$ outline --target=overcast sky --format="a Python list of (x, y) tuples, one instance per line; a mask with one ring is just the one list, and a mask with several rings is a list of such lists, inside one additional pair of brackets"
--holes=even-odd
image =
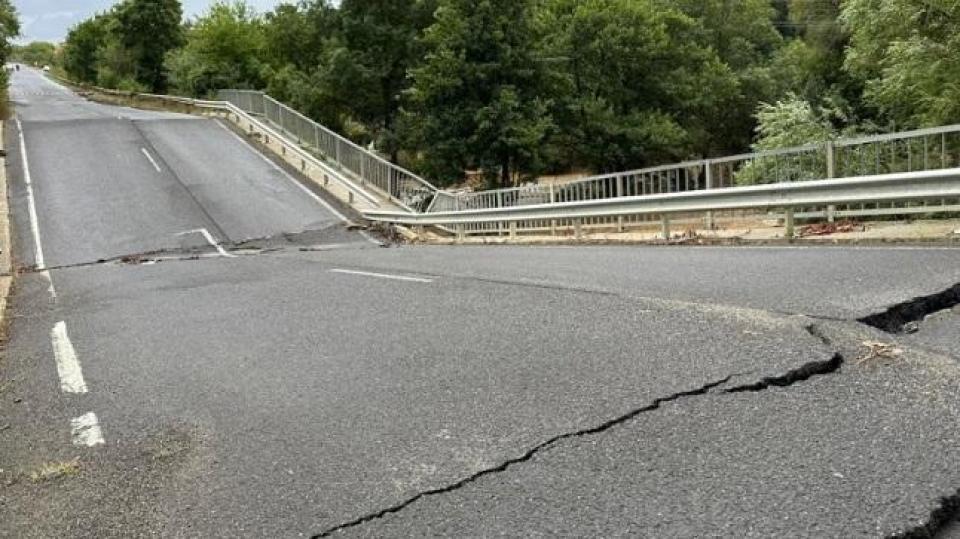
[[(70, 27), (96, 13), (107, 9), (118, 0), (12, 0), (21, 17), (23, 36), (20, 41), (27, 42), (36, 40), (55, 41), (63, 41)], [(202, 12), (215, 0), (182, 0), (185, 14), (190, 18)], [(248, 0), (248, 3), (260, 11), (270, 10), (282, 0)]]

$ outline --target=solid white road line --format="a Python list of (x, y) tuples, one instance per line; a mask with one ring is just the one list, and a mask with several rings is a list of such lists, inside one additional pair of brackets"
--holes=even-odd
[[(215, 123), (226, 131), (275, 170), (277, 171), (302, 191), (333, 214), (337, 218), (346, 223), (351, 222), (348, 218), (325, 200), (290, 175), (288, 172), (264, 155), (255, 147), (220, 122)], [(361, 236), (369, 242), (378, 246), (383, 246), (382, 242), (378, 241), (365, 232), (360, 231)]]
[(28, 210), (33, 238), (35, 246), (35, 263), (38, 270), (45, 270), (45, 262), (40, 235), (39, 223), (34, 194), (24, 134), (22, 124), (19, 118), (16, 121), (19, 138), (24, 178), (27, 189), (28, 206)]
[(158, 173), (161, 173), (162, 171), (161, 167), (158, 164), (146, 148), (141, 148), (141, 151)]
[(434, 279), (421, 278), (417, 277), (397, 275), (369, 272), (341, 269), (332, 269), (328, 271), (333, 273), (364, 276), (376, 278), (421, 283), (433, 283)]
[(61, 390), (66, 393), (84, 394), (88, 391), (77, 355), (67, 333), (65, 322), (61, 321), (56, 324), (50, 333), (58, 372), (61, 384)]
[(209, 244), (216, 249), (220, 256), (227, 258), (236, 258), (237, 256), (226, 251), (216, 240), (206, 228), (197, 229), (178, 234), (181, 236), (189, 234), (201, 234), (208, 243)]
[(72, 437), (74, 445), (81, 446), (91, 447), (104, 444), (105, 442), (97, 415), (91, 411), (82, 416), (72, 419), (71, 423)]

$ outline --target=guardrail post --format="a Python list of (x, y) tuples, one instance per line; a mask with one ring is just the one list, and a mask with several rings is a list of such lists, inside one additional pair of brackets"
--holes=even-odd
[[(621, 174), (616, 177), (616, 195), (618, 198), (623, 196), (624, 190), (624, 178)], [(617, 216), (617, 233), (624, 233), (624, 216)]]
[[(556, 199), (555, 191), (555, 187), (553, 183), (550, 183), (549, 188), (549, 201), (551, 204), (555, 203), (555, 197)], [(556, 232), (557, 220), (551, 220), (550, 228), (550, 232), (551, 236), (555, 236)]]
[(664, 240), (670, 240), (671, 236), (670, 225), (670, 216), (664, 213), (661, 217), (661, 233)]
[[(504, 208), (504, 197), (502, 191), (497, 193), (497, 200), (498, 208)], [(498, 236), (503, 234), (503, 230), (504, 224), (502, 221), (498, 223)], [(511, 237), (513, 237), (514, 233), (513, 227), (513, 223), (511, 223)]]
[(461, 242), (465, 241), (466, 236), (465, 233), (465, 229), (463, 224), (460, 224), (456, 225), (456, 234), (457, 240)]
[(794, 239), (795, 235), (795, 216), (793, 208), (787, 208), (785, 212), (785, 237), (789, 240)]
[[(836, 177), (836, 171), (835, 144), (831, 141), (826, 142), (826, 156), (827, 178), (832, 179)], [(828, 205), (827, 210), (827, 220), (831, 223), (835, 222), (836, 205)]]
[[(714, 188), (714, 182), (713, 178), (712, 163), (708, 160), (704, 160), (703, 164), (705, 171), (706, 190), (710, 190)], [(714, 230), (715, 226), (714, 214), (712, 211), (706, 213), (706, 228), (709, 230)]]

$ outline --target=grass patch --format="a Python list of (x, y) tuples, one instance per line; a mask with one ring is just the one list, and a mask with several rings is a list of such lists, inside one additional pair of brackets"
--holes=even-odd
[(0, 120), (5, 120), (10, 119), (12, 110), (11, 105), (9, 99), (9, 94), (8, 90), (5, 86), (2, 88), (0, 88)]
[(33, 482), (38, 483), (53, 481), (63, 478), (77, 475), (80, 471), (80, 464), (79, 457), (72, 460), (60, 462), (52, 462), (46, 463), (30, 473), (30, 477)]

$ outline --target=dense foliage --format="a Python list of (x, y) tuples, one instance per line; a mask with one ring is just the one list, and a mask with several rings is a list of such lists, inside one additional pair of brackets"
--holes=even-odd
[(206, 96), (224, 87), (260, 89), (443, 185), (460, 181), (467, 170), (481, 170), (491, 184), (507, 184), (548, 172), (620, 170), (677, 160), (828, 139), (843, 133), (960, 122), (960, 56), (950, 53), (960, 48), (960, 4), (954, 0), (390, 0), (302, 0), (259, 15), (241, 2), (217, 3), (198, 19), (182, 23), (178, 0), (122, 0), (112, 9), (74, 27), (61, 53), (63, 67), (73, 78), (108, 86)]
[[(13, 50), (12, 40), (18, 36), (20, 31), (20, 23), (15, 9), (10, 0), (0, 0), (0, 63), (7, 64)], [(5, 93), (8, 81), (8, 76), (5, 70), (0, 71), (0, 88)], [(4, 98), (0, 112), (6, 115), (6, 99)]]
[(10, 57), (13, 60), (30, 65), (41, 66), (53, 65), (56, 61), (57, 57), (57, 48), (55, 44), (47, 42), (33, 42), (25, 45), (14, 45), (11, 52)]

